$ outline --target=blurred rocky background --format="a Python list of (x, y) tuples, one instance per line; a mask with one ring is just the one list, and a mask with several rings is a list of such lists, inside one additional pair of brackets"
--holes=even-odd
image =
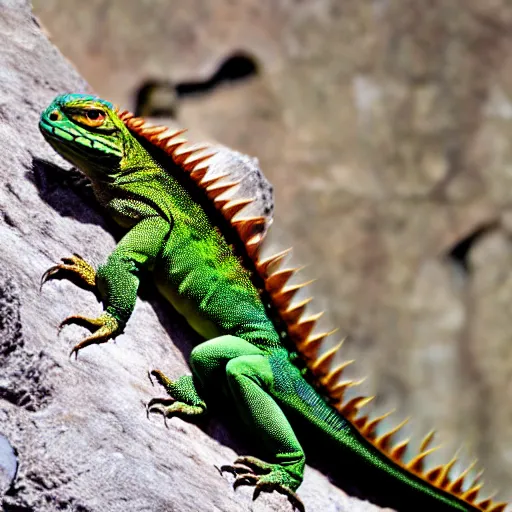
[(395, 409), (414, 418), (408, 432), (420, 436), (435, 426), (444, 442), (445, 456), (463, 445), (463, 459), (475, 454), (486, 469), (486, 479), (502, 490), (501, 497), (512, 500), (512, 275), (512, 142), (512, 3), (508, 0), (242, 0), (135, 1), (121, 0), (33, 0), (34, 11), (54, 44), (66, 55), (99, 95), (141, 114), (169, 118), (197, 133), (257, 157), (274, 190), (276, 204), (273, 244), (294, 247), (297, 261), (310, 265), (303, 273), (316, 277), (317, 308), (326, 309), (326, 323), (348, 334), (344, 356), (357, 359), (357, 372), (368, 375), (364, 390), (377, 394), (376, 411)]

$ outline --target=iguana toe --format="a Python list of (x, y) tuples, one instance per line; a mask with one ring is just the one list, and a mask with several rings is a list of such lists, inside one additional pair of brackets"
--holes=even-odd
[(162, 414), (165, 422), (166, 418), (177, 416), (189, 419), (203, 416), (206, 412), (206, 404), (199, 396), (194, 386), (191, 375), (181, 376), (177, 381), (173, 381), (166, 376), (162, 371), (156, 369), (147, 373), (153, 385), (152, 375), (165, 389), (170, 396), (165, 398), (154, 398), (149, 401), (147, 405), (147, 414), (154, 412)]
[(96, 290), (96, 270), (80, 256), (74, 253), (71, 257), (66, 257), (62, 258), (60, 263), (51, 267), (42, 275), (41, 282), (41, 287), (49, 280), (61, 277), (68, 277), (77, 284), (92, 291)]
[(191, 405), (169, 398), (153, 398), (148, 403), (146, 409), (148, 417), (150, 413), (160, 413), (164, 418), (165, 425), (167, 426), (166, 419), (176, 416), (189, 419), (191, 418), (200, 416), (204, 414), (204, 408), (199, 406)]
[(235, 463), (231, 465), (224, 465), (220, 467), (220, 471), (221, 473), (226, 472), (230, 472), (233, 476), (237, 477), (240, 475), (253, 475), (254, 473), (250, 468), (244, 465), (240, 464)]
[(173, 383), (161, 370), (155, 369), (154, 370), (148, 371), (148, 376), (151, 383), (154, 387), (154, 385), (152, 377), (155, 377), (158, 383), (167, 389), (169, 389), (169, 387), (173, 385)]
[(258, 478), (253, 495), (253, 500), (256, 500), (261, 492), (271, 492), (275, 491), (285, 495), (294, 508), (295, 509), (300, 512), (305, 512), (305, 507), (302, 501), (299, 497), (294, 491), (287, 487), (277, 482), (265, 481), (265, 476), (257, 477)]
[(236, 477), (233, 487), (236, 488), (243, 485), (252, 485), (255, 487), (253, 495), (253, 500), (257, 499), (261, 492), (269, 492), (276, 491), (287, 496), (293, 507), (300, 512), (305, 512), (305, 507), (302, 501), (293, 490), (300, 484), (293, 475), (288, 472), (285, 467), (279, 464), (275, 464), (267, 463), (254, 457), (244, 456), (236, 459), (234, 464), (230, 465), (225, 465), (220, 468), (221, 472), (229, 472)]
[(59, 332), (64, 326), (74, 324), (85, 327), (94, 332), (89, 336), (85, 338), (74, 346), (70, 353), (70, 358), (74, 353), (76, 359), (79, 351), (87, 346), (94, 344), (99, 344), (104, 343), (113, 338), (121, 332), (121, 328), (117, 319), (108, 313), (105, 313), (96, 318), (91, 318), (80, 315), (73, 315), (68, 317), (61, 322), (59, 326)]

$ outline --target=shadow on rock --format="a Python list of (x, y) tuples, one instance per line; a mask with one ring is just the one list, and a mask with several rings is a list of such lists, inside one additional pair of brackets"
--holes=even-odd
[(33, 157), (32, 167), (33, 171), (26, 174), (26, 178), (35, 184), (38, 190), (39, 196), (62, 216), (71, 217), (85, 224), (95, 224), (106, 228), (113, 233), (115, 227), (113, 223), (106, 222), (103, 212), (95, 197), (89, 181), (85, 176), (75, 169), (66, 170), (50, 162)]
[[(264, 455), (257, 447), (256, 443), (252, 444), (250, 437), (245, 434), (247, 430), (236, 413), (236, 407), (234, 402), (222, 397), (220, 386), (214, 390), (214, 394), (207, 395), (207, 400), (209, 413), (207, 418), (192, 422), (208, 435), (223, 445), (228, 447), (240, 454), (258, 455), (264, 459)], [(161, 324), (167, 332), (173, 343), (181, 352), (185, 360), (189, 361), (192, 349), (205, 340), (194, 331), (182, 316), (178, 314), (170, 304), (161, 299), (154, 285), (146, 280), (141, 280), (141, 288), (138, 295), (151, 304)], [(155, 391), (154, 396), (163, 396), (163, 389), (155, 383)], [(161, 363), (161, 369), (165, 372), (166, 363), (165, 358)], [(187, 373), (192, 373), (189, 369)], [(233, 461), (225, 461), (229, 463)]]

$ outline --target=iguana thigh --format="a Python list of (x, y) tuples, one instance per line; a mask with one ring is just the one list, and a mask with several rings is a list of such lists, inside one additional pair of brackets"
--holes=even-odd
[(272, 464), (261, 463), (260, 467), (266, 475), (258, 480), (270, 480), (274, 488), (281, 487), (294, 490), (300, 485), (303, 475), (305, 456), (294, 432), (283, 411), (274, 398), (275, 380), (270, 361), (271, 356), (248, 342), (234, 336), (222, 336), (198, 345), (191, 354), (191, 368), (204, 389), (211, 389), (215, 386), (221, 386), (224, 391), (233, 401), (241, 417), (255, 437), (263, 440), (265, 450), (271, 458)]

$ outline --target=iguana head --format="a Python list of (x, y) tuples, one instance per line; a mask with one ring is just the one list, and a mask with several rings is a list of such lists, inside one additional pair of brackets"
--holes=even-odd
[(128, 130), (118, 116), (114, 107), (111, 103), (91, 95), (71, 94), (64, 94), (56, 97), (50, 105), (41, 115), (39, 126), (44, 137), (62, 156), (78, 167), (91, 178), (97, 177), (98, 173), (111, 173), (119, 169), (122, 160), (125, 155), (126, 135)]

